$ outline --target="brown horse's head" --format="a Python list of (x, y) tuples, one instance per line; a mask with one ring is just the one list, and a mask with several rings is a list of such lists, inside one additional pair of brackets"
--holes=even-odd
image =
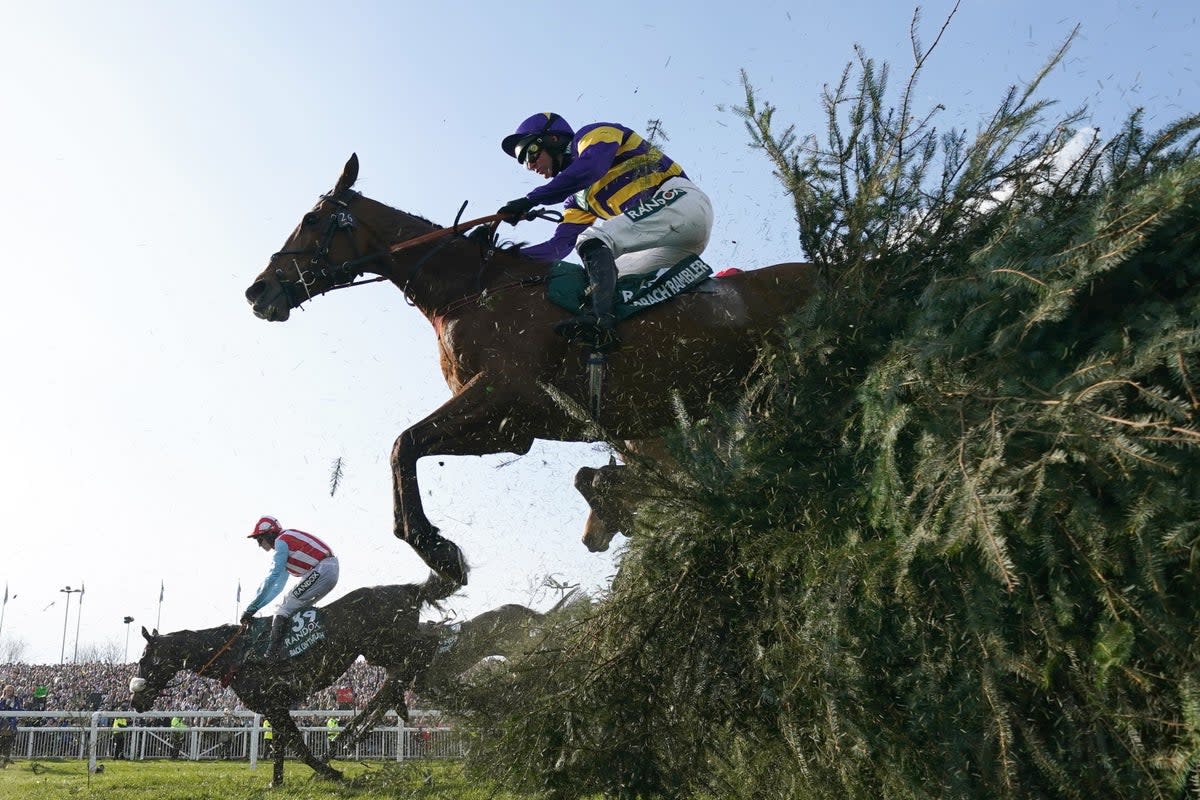
[(284, 321), (289, 318), (290, 310), (340, 284), (347, 283), (365, 271), (367, 264), (386, 256), (376, 243), (372, 253), (372, 233), (357, 220), (349, 205), (361, 196), (350, 190), (358, 176), (359, 164), (356, 154), (352, 154), (332, 191), (322, 196), (314, 208), (306, 214), (279, 251), (272, 255), (266, 268), (257, 277), (245, 293), (257, 316), (270, 321)]

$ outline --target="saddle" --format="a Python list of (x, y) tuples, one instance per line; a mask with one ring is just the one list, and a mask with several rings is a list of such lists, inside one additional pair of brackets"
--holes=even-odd
[[(675, 265), (657, 272), (622, 276), (617, 279), (614, 314), (618, 322), (653, 306), (671, 299), (683, 293), (696, 290), (713, 275), (712, 268), (698, 256), (688, 256)], [(550, 301), (576, 315), (590, 312), (590, 304), (587, 299), (588, 282), (584, 268), (572, 262), (558, 261), (550, 269), (547, 275), (546, 292)]]
[[(328, 629), (323, 611), (316, 607), (305, 607), (291, 616), (291, 625), (285, 636), (279, 659), (283, 661), (299, 656), (326, 638)], [(251, 660), (260, 661), (264, 659), (270, 640), (271, 616), (254, 618), (242, 639), (242, 649), (238, 660), (244, 661)]]

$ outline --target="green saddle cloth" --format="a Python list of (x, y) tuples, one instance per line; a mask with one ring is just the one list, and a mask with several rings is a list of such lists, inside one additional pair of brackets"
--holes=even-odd
[[(290, 658), (299, 656), (327, 637), (327, 627), (324, 620), (324, 612), (315, 607), (306, 607), (293, 614), (280, 653), (283, 658)], [(272, 616), (254, 618), (246, 634), (243, 638), (245, 643), (243, 658), (252, 655), (260, 658), (265, 656), (269, 644)]]
[[(711, 277), (713, 269), (698, 256), (689, 256), (662, 272), (622, 276), (617, 281), (615, 316), (619, 321), (689, 290)], [(547, 296), (550, 301), (575, 314), (591, 311), (586, 296), (588, 283), (585, 270), (581, 265), (560, 260), (552, 265), (547, 276)]]

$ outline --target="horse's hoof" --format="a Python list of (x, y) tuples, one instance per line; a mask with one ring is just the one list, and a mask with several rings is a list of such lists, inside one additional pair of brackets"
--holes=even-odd
[(455, 543), (435, 533), (411, 544), (413, 548), (426, 564), (444, 580), (450, 581), (459, 586), (466, 586), (468, 577), (468, 569), (460, 549)]

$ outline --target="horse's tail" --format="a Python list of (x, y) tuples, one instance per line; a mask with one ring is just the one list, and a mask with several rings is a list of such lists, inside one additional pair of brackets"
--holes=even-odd
[(425, 582), (418, 586), (418, 598), (420, 603), (437, 606), (439, 602), (447, 598), (460, 588), (460, 584), (455, 581), (442, 577), (432, 570)]

